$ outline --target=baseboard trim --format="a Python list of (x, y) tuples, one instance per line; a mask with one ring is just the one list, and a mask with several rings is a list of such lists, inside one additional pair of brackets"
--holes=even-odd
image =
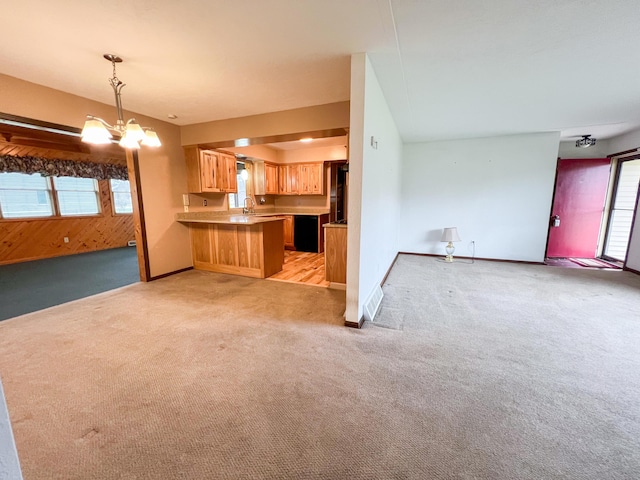
[(623, 269), (624, 271), (628, 271), (637, 275), (640, 275), (640, 271), (626, 266), (624, 266)]
[(394, 258), (394, 259), (388, 269), (380, 284), (380, 288), (381, 287), (385, 284), (388, 277), (397, 260), (400, 253), (399, 251)]
[[(474, 260), (488, 261), (493, 262), (514, 263), (518, 264), (541, 265), (545, 265), (545, 262), (523, 261), (518, 260), (498, 259), (477, 257), (459, 256), (457, 255), (453, 258), (457, 259)], [(436, 257), (444, 258), (446, 256), (439, 254), (418, 253), (410, 252), (399, 252), (400, 254), (409, 255), (421, 256)]]
[(364, 316), (360, 318), (361, 319), (357, 322), (353, 322), (347, 321), (345, 319), (344, 325), (347, 327), (360, 329), (365, 321)]
[(158, 280), (164, 278), (177, 274), (187, 271), (191, 270), (195, 267), (192, 266), (170, 272), (156, 276), (150, 278), (149, 280), (152, 281)]

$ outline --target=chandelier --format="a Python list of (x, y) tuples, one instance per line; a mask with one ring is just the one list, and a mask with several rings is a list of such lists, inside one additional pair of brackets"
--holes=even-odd
[(583, 148), (587, 148), (592, 146), (596, 144), (596, 140), (595, 138), (591, 138), (591, 135), (583, 135), (582, 138), (576, 141), (576, 147)]
[(104, 58), (110, 61), (113, 67), (113, 77), (108, 80), (114, 91), (118, 118), (116, 124), (112, 126), (103, 119), (88, 114), (82, 132), (82, 141), (86, 143), (95, 144), (106, 144), (111, 143), (113, 136), (110, 131), (111, 130), (120, 136), (119, 145), (124, 148), (133, 149), (138, 149), (142, 145), (153, 147), (162, 146), (157, 134), (152, 128), (146, 127), (141, 127), (134, 118), (124, 121), (123, 116), (121, 98), (121, 89), (126, 85), (116, 77), (116, 63), (122, 63), (122, 58), (112, 54), (104, 54)]

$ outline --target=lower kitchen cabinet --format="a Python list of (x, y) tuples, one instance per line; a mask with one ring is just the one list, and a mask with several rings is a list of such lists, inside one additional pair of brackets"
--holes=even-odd
[(205, 223), (191, 223), (190, 228), (194, 268), (216, 272), (261, 278), (266, 278), (282, 270), (284, 259), (283, 236), (283, 228), (280, 220), (248, 225)]
[(294, 218), (291, 214), (284, 217), (284, 241), (285, 249), (289, 249), (291, 250), (295, 249), (294, 236), (294, 224), (293, 226)]
[(346, 284), (347, 237), (347, 228), (343, 225), (337, 225), (329, 224), (324, 227), (325, 233), (325, 279), (330, 282), (335, 283)]

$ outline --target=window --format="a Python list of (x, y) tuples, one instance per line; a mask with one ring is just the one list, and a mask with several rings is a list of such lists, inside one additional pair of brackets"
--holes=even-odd
[(128, 180), (120, 180), (110, 179), (110, 186), (112, 194), (114, 214), (131, 214), (133, 211), (131, 196), (130, 183)]
[(243, 162), (237, 162), (237, 193), (229, 193), (229, 208), (244, 208), (244, 201), (247, 196), (247, 183), (248, 173)]
[(99, 213), (98, 194), (98, 185), (96, 179), (71, 177), (53, 177), (54, 185), (58, 201), (60, 214), (62, 216), (87, 215), (94, 215)]
[(609, 220), (604, 252), (605, 257), (624, 262), (626, 258), (636, 204), (636, 198), (640, 181), (640, 159), (624, 160), (618, 163), (618, 173), (616, 185), (609, 216)]
[(50, 183), (49, 179), (38, 174), (8, 173), (0, 173), (0, 213), (3, 218), (20, 218), (43, 217), (53, 216), (54, 212), (51, 195)]

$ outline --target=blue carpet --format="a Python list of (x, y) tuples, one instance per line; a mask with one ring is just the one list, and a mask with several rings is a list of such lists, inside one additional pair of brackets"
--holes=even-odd
[(139, 273), (136, 249), (131, 247), (119, 248), (0, 266), (0, 320), (10, 318), (106, 291), (139, 281)]

